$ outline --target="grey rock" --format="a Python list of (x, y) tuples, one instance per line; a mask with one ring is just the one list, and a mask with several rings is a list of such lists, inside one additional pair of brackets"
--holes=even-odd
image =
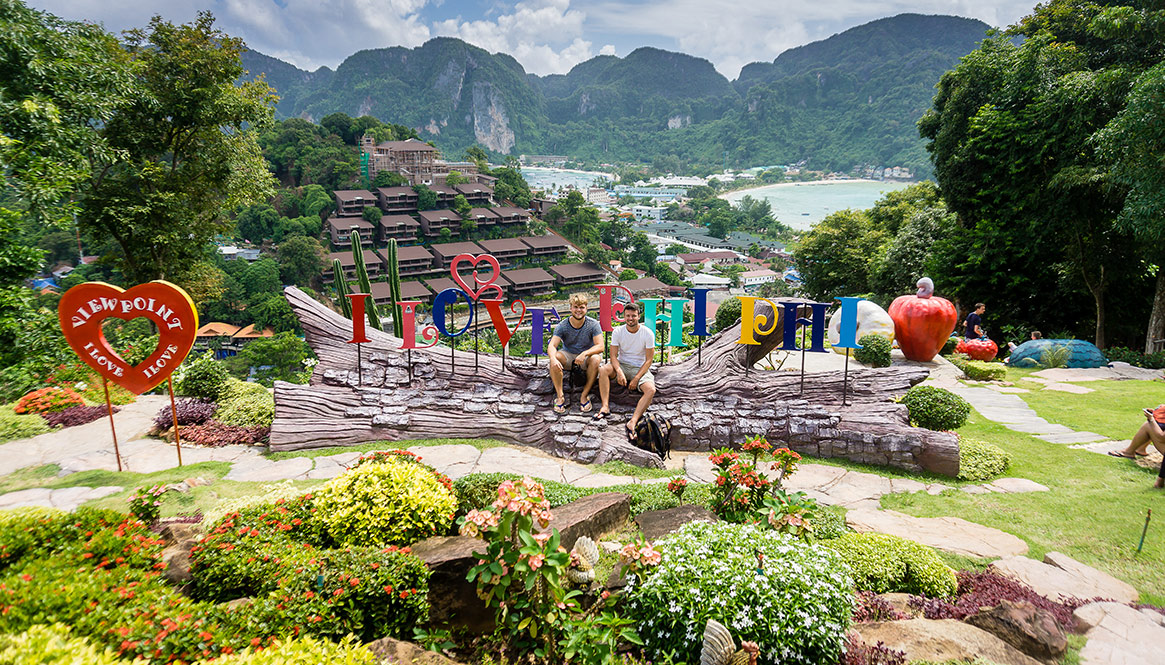
[(635, 522), (639, 527), (645, 539), (649, 541), (654, 541), (675, 531), (685, 524), (695, 521), (717, 522), (716, 516), (703, 506), (687, 505), (682, 505), (674, 508), (643, 512), (635, 518)]
[(1014, 602), (1003, 599), (1000, 604), (991, 608), (983, 608), (978, 612), (966, 618), (966, 622), (990, 632), (1014, 647), (1028, 655), (1050, 664), (1058, 662), (1066, 650), (1067, 642), (1064, 631), (1051, 613), (1025, 601)]

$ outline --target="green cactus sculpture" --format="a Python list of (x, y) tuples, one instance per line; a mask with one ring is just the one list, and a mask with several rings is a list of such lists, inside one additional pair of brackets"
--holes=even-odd
[[(352, 249), (356, 272), (357, 285), (362, 293), (371, 293), (370, 282), (364, 261), (362, 245), (358, 231), (353, 230), (351, 234)], [(377, 330), (382, 330), (382, 328), (375, 303), (371, 299), (366, 304), (367, 317), (369, 326)]]
[(352, 319), (351, 301), (346, 297), (349, 292), (346, 278), (339, 259), (333, 259), (333, 267), (334, 283), (338, 296), (339, 305), (345, 318)]
[(389, 239), (387, 248), (388, 276), (388, 282), (390, 286), (391, 311), (394, 335), (398, 337), (403, 337), (403, 326), (401, 312), (399, 303), (402, 301), (396, 239)]

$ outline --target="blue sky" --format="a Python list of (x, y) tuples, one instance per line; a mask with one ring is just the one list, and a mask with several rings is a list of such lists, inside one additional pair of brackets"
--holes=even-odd
[(945, 14), (977, 18), (995, 27), (1007, 26), (1032, 11), (1032, 0), (798, 0), (524, 0), (517, 2), (483, 0), (26, 0), (32, 6), (69, 19), (99, 22), (112, 31), (144, 26), (155, 13), (177, 23), (191, 20), (199, 10), (211, 10), (224, 31), (244, 39), (251, 48), (310, 70), (324, 65), (334, 68), (347, 56), (361, 49), (395, 46), (415, 47), (436, 36), (455, 36), (493, 52), (510, 53), (530, 72), (542, 75), (567, 72), (572, 66), (601, 53), (624, 56), (639, 46), (651, 46), (707, 58), (729, 79), (736, 78), (741, 67), (749, 62), (773, 60), (782, 51), (829, 36), (877, 18), (904, 13)]

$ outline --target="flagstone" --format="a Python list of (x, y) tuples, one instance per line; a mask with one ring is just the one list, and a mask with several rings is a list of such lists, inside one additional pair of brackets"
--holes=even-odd
[(995, 558), (1023, 554), (1028, 551), (1028, 545), (1018, 537), (996, 529), (953, 517), (919, 518), (888, 510), (859, 510), (849, 510), (846, 517), (847, 523), (857, 531), (885, 533), (916, 541), (941, 550), (965, 556), (984, 558)]
[(1086, 443), (1106, 440), (1107, 437), (1091, 432), (1085, 431), (1078, 431), (1069, 433), (1043, 434), (1037, 435), (1037, 438), (1053, 443), (1064, 444), (1071, 444)]

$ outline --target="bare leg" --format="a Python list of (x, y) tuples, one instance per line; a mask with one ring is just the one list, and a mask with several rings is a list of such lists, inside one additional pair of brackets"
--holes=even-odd
[(563, 383), (563, 368), (569, 364), (566, 358), (560, 351), (556, 351), (556, 357), (560, 364), (557, 368), (553, 365), (550, 365), (550, 374), (551, 380), (556, 392), (558, 402), (564, 402)]
[(612, 365), (608, 363), (602, 366), (599, 372), (598, 383), (601, 402), (600, 413), (609, 413), (609, 408), (610, 386), (611, 378), (614, 373)]
[(655, 386), (653, 382), (649, 382), (640, 386), (643, 393), (637, 404), (634, 414), (628, 424), (629, 429), (634, 431), (638, 421), (651, 403), (656, 391)]
[(578, 403), (583, 404), (588, 400), (591, 390), (595, 383), (599, 372), (600, 364), (600, 358), (596, 355), (591, 355), (586, 362), (586, 373), (587, 379)]
[(1147, 453), (1148, 446), (1151, 444), (1155, 446), (1157, 450), (1165, 454), (1165, 437), (1157, 435), (1156, 429), (1150, 423), (1146, 422), (1135, 434), (1129, 446), (1123, 452), (1126, 456), (1139, 455), (1143, 455)]

